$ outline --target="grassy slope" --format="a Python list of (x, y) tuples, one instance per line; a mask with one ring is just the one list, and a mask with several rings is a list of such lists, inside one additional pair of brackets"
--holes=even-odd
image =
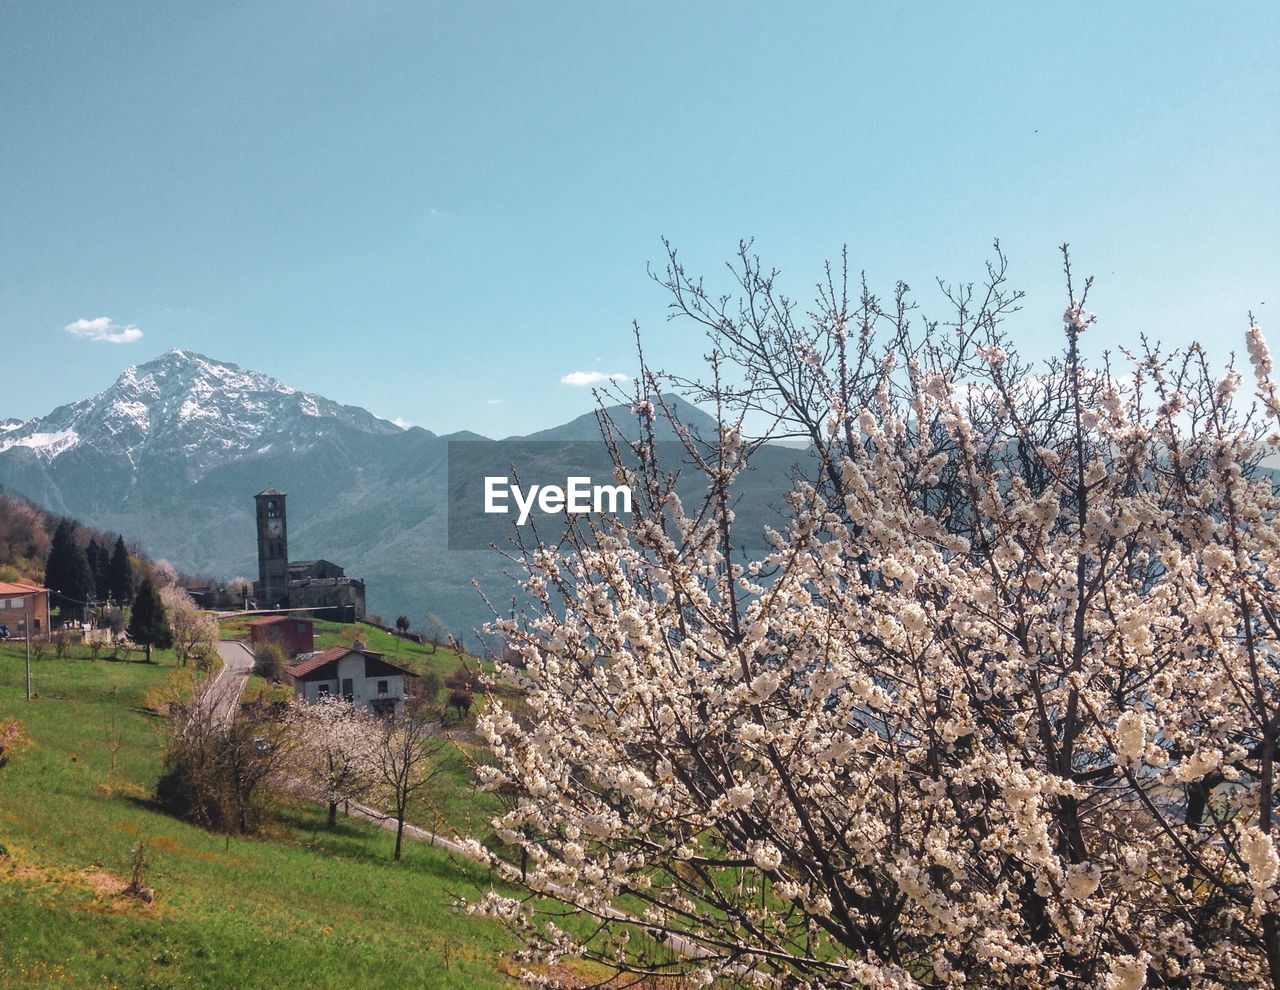
[[(272, 837), (229, 842), (151, 810), (145, 800), (159, 772), (160, 722), (137, 708), (141, 695), (173, 673), (169, 666), (99, 661), (44, 661), (36, 665), (37, 702), (23, 702), (21, 648), (0, 647), (0, 720), (19, 717), (32, 743), (0, 772), (0, 841), (12, 855), (0, 861), (0, 987), (124, 986), (133, 987), (492, 987), (509, 985), (498, 964), (512, 944), (499, 926), (452, 912), (453, 895), (471, 893), (486, 883), (482, 871), (412, 842), (400, 867), (389, 864), (392, 836), (358, 822), (342, 822), (336, 834), (324, 830), (320, 810), (303, 804), (288, 810)], [(101, 891), (110, 881), (97, 873), (128, 879), (131, 846), (143, 837), (152, 851), (146, 880), (158, 893), (151, 907)], [(107, 728), (114, 712), (122, 743), (114, 786), (108, 786)]]
[[(315, 621), (315, 648), (319, 650), (351, 642), (353, 637), (362, 641), (367, 649), (385, 654), (390, 661), (402, 664), (420, 673), (433, 668), (444, 676), (458, 669), (462, 662), (462, 656), (446, 647), (434, 648), (387, 633), (380, 629), (364, 624), (346, 624), (324, 621)], [(249, 639), (248, 619), (228, 618), (218, 622), (222, 639)], [(467, 662), (474, 669), (478, 662), (474, 657), (466, 657)]]
[[(482, 840), (491, 839), (492, 829), (487, 820), (498, 811), (498, 803), (488, 794), (478, 794), (470, 787), (471, 769), (469, 761), (486, 759), (485, 755), (475, 747), (459, 745), (448, 749), (443, 758), (445, 765), (443, 774), (416, 808), (411, 809), (409, 820), (426, 828), (473, 836)], [(368, 649), (385, 654), (389, 660), (419, 672), (434, 669), (443, 677), (457, 670), (464, 660), (458, 653), (443, 647), (433, 649), (367, 625), (315, 621), (315, 645), (318, 650), (360, 639)], [(252, 674), (242, 696), (246, 700), (260, 699), (275, 700), (288, 699), (293, 691)], [(248, 639), (247, 619), (231, 618), (218, 623), (222, 639)], [(481, 661), (468, 655), (466, 661), (474, 670)]]

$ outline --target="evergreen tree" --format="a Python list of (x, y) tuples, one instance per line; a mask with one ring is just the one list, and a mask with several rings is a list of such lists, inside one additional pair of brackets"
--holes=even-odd
[(61, 588), (66, 571), (67, 545), (69, 540), (70, 524), (68, 520), (64, 519), (59, 521), (52, 537), (45, 570), (45, 584), (48, 588), (56, 590)]
[(91, 575), (94, 577), (95, 587), (97, 587), (98, 570), (99, 565), (97, 540), (91, 537), (84, 549), (86, 558)]
[(167, 615), (157, 589), (150, 579), (144, 579), (133, 602), (132, 613), (127, 629), (127, 633), (130, 639), (146, 648), (146, 661), (151, 663), (153, 647), (164, 649), (172, 645), (173, 639)]
[(132, 564), (122, 536), (117, 539), (109, 564), (109, 597), (114, 600), (122, 602), (131, 600), (134, 594), (134, 578)]
[(95, 592), (94, 580), (84, 548), (80, 546), (75, 537), (75, 523), (64, 518), (56, 528), (46, 566), (45, 585), (55, 592), (52, 603), (66, 612), (71, 611), (78, 613), (84, 603), (93, 600)]
[(94, 537), (85, 549), (93, 579), (95, 591), (95, 598), (102, 599), (110, 597), (110, 581), (111, 551), (105, 542)]

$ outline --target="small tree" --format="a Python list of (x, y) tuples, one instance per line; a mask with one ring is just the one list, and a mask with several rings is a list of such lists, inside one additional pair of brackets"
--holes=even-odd
[(205, 657), (215, 650), (218, 637), (217, 623), (213, 616), (200, 609), (187, 591), (175, 585), (169, 585), (160, 589), (160, 596), (167, 614), (172, 633), (172, 644), (184, 666), (189, 660)]
[(412, 714), (406, 713), (380, 721), (380, 730), (373, 756), (373, 775), (379, 796), (393, 807), (397, 827), (393, 861), (400, 861), (405, 819), (410, 802), (441, 772), (441, 762), (438, 758), (447, 744), (447, 740), (430, 735), (428, 723)]
[(443, 686), (441, 675), (433, 668), (427, 668), (416, 678), (406, 678), (406, 702), (416, 711), (426, 713), (434, 710)]
[(164, 606), (157, 588), (149, 578), (143, 581), (134, 600), (131, 617), (127, 627), (127, 633), (132, 641), (145, 647), (147, 663), (152, 662), (152, 648), (167, 649), (173, 644), (173, 637)]
[(473, 693), (465, 688), (456, 688), (450, 691), (447, 702), (447, 707), (457, 710), (459, 719), (465, 719), (468, 714), (473, 703)]
[(158, 802), (172, 813), (229, 836), (253, 832), (268, 818), (275, 794), (293, 779), (296, 771), (295, 733), (287, 721), (235, 715), (229, 723), (209, 694), (199, 695), (188, 704), (171, 705), (169, 744), (156, 793)]
[(409, 616), (402, 614), (395, 619), (395, 627), (398, 633), (402, 635), (407, 634), (411, 624)]
[(59, 660), (65, 660), (74, 641), (74, 639), (70, 631), (65, 628), (60, 628), (50, 636), (55, 656)]
[(110, 631), (113, 640), (117, 640), (126, 631), (126, 620), (123, 607), (111, 606), (103, 610), (101, 621), (102, 625)]
[(442, 619), (434, 614), (428, 614), (423, 635), (426, 643), (430, 646), (430, 653), (435, 653), (440, 646), (451, 642), (452, 636), (450, 631)]
[(15, 720), (0, 723), (0, 768), (4, 767), (8, 761), (23, 743), (24, 739), (21, 724)]
[(286, 659), (283, 649), (277, 642), (268, 641), (259, 645), (255, 652), (255, 671), (258, 675), (273, 681), (279, 680), (283, 677), (286, 665)]
[(313, 796), (327, 805), (327, 822), (329, 829), (335, 827), (338, 804), (364, 797), (375, 782), (375, 750), (382, 740), (382, 726), (379, 720), (366, 709), (338, 699), (323, 698), (313, 705), (297, 697), (291, 701), (289, 717), (297, 728), (299, 748), (298, 770), (300, 779)]
[(177, 584), (179, 580), (179, 575), (175, 566), (166, 559), (158, 559), (151, 563), (149, 569), (149, 578), (159, 588)]
[(227, 586), (227, 593), (231, 607), (238, 608), (242, 606), (245, 601), (253, 596), (253, 584), (247, 577), (237, 576), (230, 581)]

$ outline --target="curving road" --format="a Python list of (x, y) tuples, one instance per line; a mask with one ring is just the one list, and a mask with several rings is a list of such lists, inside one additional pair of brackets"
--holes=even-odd
[(229, 725), (236, 712), (240, 695), (254, 664), (254, 655), (246, 644), (236, 641), (218, 641), (216, 648), (223, 665), (217, 675), (207, 683), (200, 696), (200, 703), (211, 707), (219, 721)]

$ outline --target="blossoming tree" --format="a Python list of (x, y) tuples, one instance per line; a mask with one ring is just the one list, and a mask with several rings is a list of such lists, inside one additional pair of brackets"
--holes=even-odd
[[(489, 854), (506, 878), (601, 922), (590, 935), (568, 932), (524, 901), (494, 892), (475, 905), (521, 927), (535, 958), (587, 954), (629, 972), (801, 987), (1280, 987), (1275, 804), (1280, 567), (1274, 484), (1258, 464), (1280, 418), (1280, 400), (1260, 330), (1247, 331), (1256, 403), (1233, 368), (1215, 374), (1201, 347), (1166, 354), (1151, 346), (1088, 366), (1079, 347), (1093, 321), (1069, 269), (1063, 356), (1034, 369), (1017, 358), (1000, 324), (1017, 305), (998, 249), (985, 286), (947, 289), (955, 316), (946, 325), (918, 319), (902, 285), (888, 304), (829, 272), (813, 314), (803, 320), (743, 247), (737, 296), (712, 297), (672, 259), (664, 278), (678, 315), (701, 322), (713, 340), (710, 383), (682, 383), (720, 412), (720, 442), (707, 446), (685, 432), (687, 455), (706, 475), (705, 499), (689, 505), (648, 451), (663, 407), (657, 376), (646, 371), (632, 400), (644, 431), (636, 444), (611, 435), (620, 469), (637, 491), (635, 516), (583, 528), (560, 547), (530, 546), (518, 555), (533, 607), (494, 624), (517, 650), (531, 715), (519, 719), (494, 699), (479, 722), (496, 760), (483, 779), (513, 797), (496, 830), (531, 865), (521, 873)], [(733, 483), (755, 447), (743, 438), (744, 418), (807, 439), (819, 469), (790, 492), (783, 522), (760, 559), (743, 559), (733, 513)]]
[(379, 720), (364, 708), (339, 699), (323, 698), (313, 705), (296, 696), (290, 702), (289, 719), (297, 729), (300, 742), (297, 760), (298, 777), (313, 796), (327, 805), (329, 829), (335, 828), (338, 805), (361, 798), (373, 788), (376, 766), (375, 755), (382, 731)]

